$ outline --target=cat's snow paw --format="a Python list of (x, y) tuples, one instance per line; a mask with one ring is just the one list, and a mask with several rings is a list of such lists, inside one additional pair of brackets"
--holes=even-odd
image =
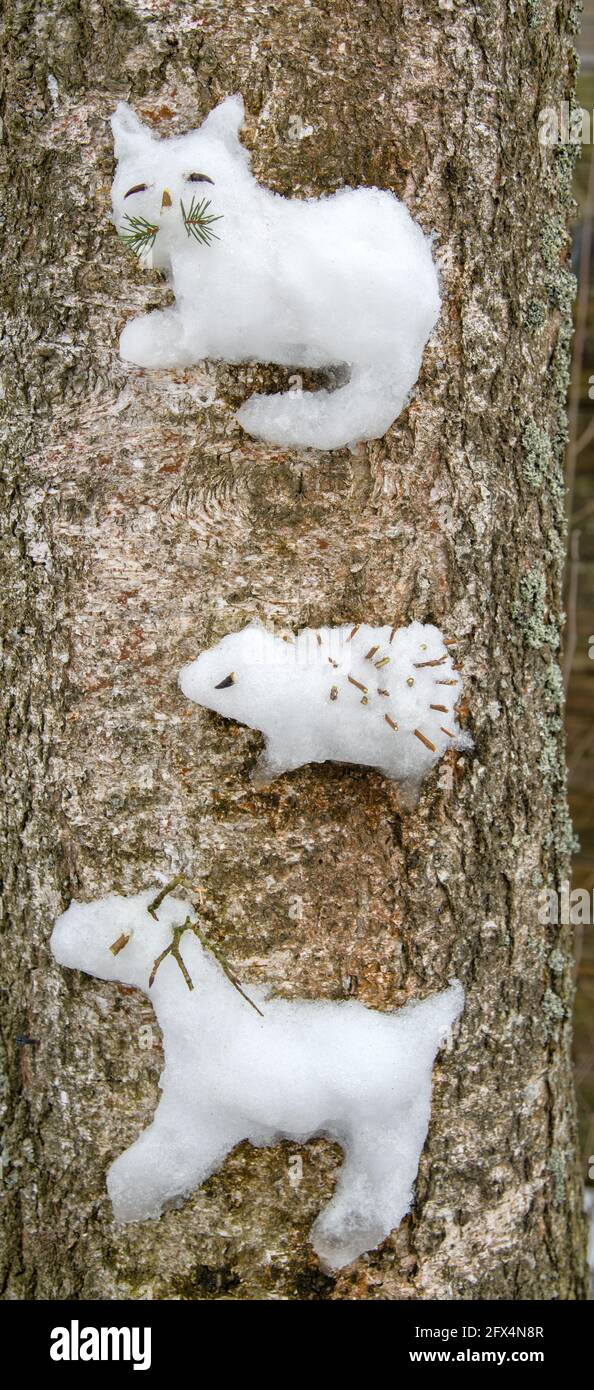
[(180, 349), (182, 337), (180, 324), (161, 311), (155, 311), (129, 321), (122, 330), (119, 346), (121, 359), (136, 366), (154, 369), (173, 367), (185, 364), (186, 359)]
[(239, 409), (236, 417), (240, 425), (250, 436), (272, 443), (285, 444), (289, 441), (285, 437), (285, 431), (282, 430), (279, 418), (280, 411), (278, 406), (274, 402), (280, 401), (280, 395), (275, 398), (260, 394), (251, 396)]
[(305, 392), (286, 392), (269, 395), (255, 394), (246, 401), (237, 412), (237, 421), (251, 437), (285, 448), (314, 448), (323, 450), (343, 447), (357, 434), (349, 431), (349, 413), (344, 407), (344, 397), (351, 387), (347, 386), (332, 392), (323, 389)]

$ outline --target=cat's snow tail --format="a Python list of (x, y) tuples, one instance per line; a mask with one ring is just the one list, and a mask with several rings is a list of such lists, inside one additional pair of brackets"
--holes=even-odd
[(402, 373), (386, 367), (385, 362), (380, 365), (353, 366), (348, 383), (334, 390), (294, 391), (272, 395), (254, 395), (239, 409), (237, 419), (250, 436), (281, 446), (308, 447), (327, 450), (356, 445), (360, 441), (380, 438), (399, 414), (406, 400), (410, 386), (416, 378), (419, 364), (403, 386)]

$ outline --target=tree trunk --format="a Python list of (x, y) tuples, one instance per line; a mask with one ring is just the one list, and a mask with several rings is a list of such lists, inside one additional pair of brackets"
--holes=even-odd
[[(207, 1299), (572, 1299), (584, 1296), (584, 1256), (571, 1063), (572, 929), (538, 922), (538, 888), (567, 878), (571, 835), (566, 808), (558, 658), (564, 540), (562, 466), (572, 284), (565, 262), (572, 160), (538, 143), (537, 112), (569, 98), (575, 72), (570, 4), (456, 6), (447, 0), (295, 0), (259, 7), (228, 0), (212, 5), (8, 0), (3, 152), (8, 209), (5, 514), (7, 832), (3, 892), (7, 1120), (3, 1172), (7, 1192), (4, 1297)], [(381, 1247), (333, 1278), (321, 1271), (306, 1234), (334, 1184), (341, 1152), (328, 1141), (237, 1149), (207, 1185), (157, 1222), (116, 1227), (104, 1184), (107, 1166), (151, 1119), (163, 1057), (145, 997), (56, 967), (47, 948), (52, 921), (70, 900), (140, 890), (185, 866), (219, 912), (219, 941), (241, 976), (293, 996), (345, 998), (386, 1010), (461, 978), (468, 996), (456, 1042), (435, 1063), (432, 1118), (411, 1214)], [(131, 314), (168, 301), (164, 282), (142, 271), (118, 241), (108, 215), (113, 153), (107, 118), (122, 97), (163, 136), (195, 127), (222, 96), (238, 90), (247, 100), (246, 142), (260, 183), (297, 198), (362, 184), (394, 189), (435, 242), (445, 300), (412, 403), (383, 439), (352, 452), (282, 451), (250, 440), (233, 418), (247, 394), (287, 382), (280, 369), (207, 363), (184, 371), (142, 372), (119, 361), (117, 335)], [(394, 786), (367, 769), (310, 765), (257, 792), (249, 780), (260, 736), (188, 704), (176, 686), (177, 670), (203, 648), (256, 617), (293, 628), (330, 623), (433, 621), (459, 641), (475, 753), (444, 760), (425, 784), (416, 810), (404, 811)]]

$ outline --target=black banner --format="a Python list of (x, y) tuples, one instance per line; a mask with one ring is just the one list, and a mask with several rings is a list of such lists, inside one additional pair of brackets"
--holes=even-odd
[(299, 1313), (286, 1302), (275, 1302), (262, 1323), (250, 1304), (249, 1322), (242, 1319), (243, 1300), (224, 1313), (220, 1305), (228, 1300), (214, 1300), (205, 1306), (191, 1302), (5, 1302), (0, 1305), (0, 1335), (7, 1360), (18, 1357), (24, 1374), (39, 1372), (52, 1383), (77, 1375), (79, 1385), (109, 1367), (109, 1375), (151, 1377), (190, 1364), (197, 1378), (213, 1371), (212, 1361), (220, 1357), (219, 1372), (227, 1377), (233, 1370), (242, 1375), (257, 1364), (267, 1364), (267, 1376), (284, 1374), (277, 1341), (269, 1346), (260, 1334), (283, 1332), (289, 1359), (289, 1373), (319, 1377), (321, 1366), (308, 1335), (308, 1327), (325, 1348), (325, 1360), (335, 1373), (356, 1348), (357, 1357), (365, 1356), (366, 1376), (376, 1376), (378, 1350), (387, 1361), (391, 1373), (406, 1370), (413, 1380), (416, 1371), (441, 1375), (453, 1369), (463, 1376), (476, 1367), (493, 1366), (497, 1369), (561, 1370), (589, 1349), (585, 1340), (593, 1322), (591, 1303), (480, 1302), (374, 1302), (374, 1308), (357, 1303), (356, 1324), (344, 1324), (338, 1307), (326, 1308), (322, 1325), (310, 1310)]

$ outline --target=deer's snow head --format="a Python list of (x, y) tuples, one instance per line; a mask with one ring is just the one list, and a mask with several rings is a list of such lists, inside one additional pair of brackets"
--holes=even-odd
[(146, 910), (159, 889), (155, 888), (130, 898), (112, 894), (88, 904), (74, 902), (57, 920), (51, 939), (51, 950), (59, 964), (108, 980), (115, 980), (146, 990), (152, 966), (156, 958), (171, 942), (171, 926), (181, 925), (189, 913), (188, 904), (168, 896), (159, 907), (157, 920)]

